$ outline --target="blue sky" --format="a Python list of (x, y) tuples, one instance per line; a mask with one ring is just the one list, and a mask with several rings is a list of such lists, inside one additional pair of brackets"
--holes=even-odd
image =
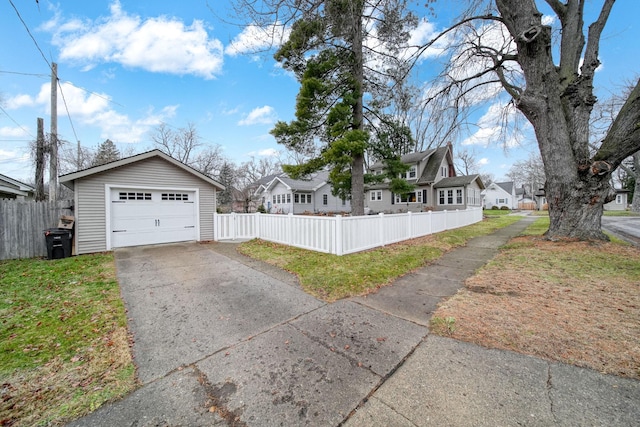
[[(38, 46), (34, 42), (10, 2), (3, 0), (0, 4), (0, 36), (3, 42), (0, 57), (0, 173), (25, 181), (32, 180), (33, 169), (29, 154), (29, 143), (36, 138), (36, 117), (44, 117), (46, 133), (50, 127), (49, 62), (57, 62), (62, 89), (59, 93), (58, 130), (60, 137), (75, 146), (78, 139), (84, 147), (95, 148), (108, 137), (124, 152), (131, 146), (137, 153), (152, 148), (150, 133), (160, 122), (179, 129), (193, 122), (205, 144), (220, 145), (225, 156), (237, 164), (284, 150), (269, 134), (275, 120), (292, 120), (298, 83), (278, 66), (269, 54), (253, 55), (260, 42), (253, 29), (229, 24), (222, 19), (230, 16), (231, 10), (226, 0), (183, 0), (179, 2), (160, 1), (106, 0), (50, 2), (46, 0), (12, 0)], [(640, 66), (637, 42), (640, 38), (640, 29), (634, 21), (640, 11), (640, 4), (632, 0), (620, 0), (615, 6), (601, 44), (601, 66), (596, 83), (605, 87), (597, 94), (606, 98), (607, 90), (637, 76)], [(493, 112), (490, 108), (477, 112), (477, 125), (453, 144), (460, 148), (464, 142), (482, 162), (481, 172), (493, 173), (499, 181), (514, 161), (526, 158), (538, 148), (531, 142), (505, 151), (500, 145), (487, 142), (495, 130), (489, 122)], [(437, 19), (418, 8), (418, 14), (428, 18), (414, 36), (427, 37), (446, 26), (444, 12)], [(594, 0), (588, 3), (594, 7), (602, 2)], [(427, 67), (430, 58), (425, 58), (422, 65)]]

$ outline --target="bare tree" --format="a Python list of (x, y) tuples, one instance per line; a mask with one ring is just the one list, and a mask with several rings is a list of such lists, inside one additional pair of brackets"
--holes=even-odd
[(528, 159), (516, 162), (512, 166), (507, 174), (507, 177), (512, 180), (517, 187), (524, 186), (531, 195), (535, 194), (535, 192), (544, 187), (545, 181), (544, 164), (539, 154), (530, 154)]
[(507, 105), (521, 113), (533, 126), (544, 165), (546, 179), (545, 192), (549, 203), (550, 225), (546, 235), (550, 238), (572, 237), (576, 238), (606, 240), (607, 236), (601, 230), (602, 207), (616, 196), (611, 184), (612, 173), (628, 157), (640, 150), (640, 81), (636, 82), (610, 129), (593, 151), (590, 145), (590, 123), (592, 111), (597, 100), (594, 94), (594, 72), (600, 64), (598, 56), (601, 35), (614, 5), (614, 0), (604, 0), (595, 20), (588, 25), (584, 23), (586, 1), (580, 0), (545, 0), (555, 14), (559, 23), (558, 32), (542, 21), (543, 16), (535, 1), (496, 0), (492, 1), (473, 1), (483, 9), (474, 9), (477, 15), (464, 17), (451, 29), (441, 34), (440, 39), (459, 31), (458, 41), (448, 67), (437, 86), (435, 97), (448, 95), (448, 99), (457, 99), (460, 106), (467, 110), (484, 100), (495, 99), (498, 87), (512, 98)]
[(454, 162), (457, 170), (458, 174), (463, 175), (470, 175), (478, 173), (479, 169), (479, 164), (475, 153), (467, 148), (456, 153)]
[(162, 122), (153, 132), (151, 137), (156, 147), (167, 154), (183, 163), (188, 164), (193, 160), (193, 155), (202, 144), (200, 137), (196, 129), (194, 124), (190, 122), (185, 128), (175, 129)]

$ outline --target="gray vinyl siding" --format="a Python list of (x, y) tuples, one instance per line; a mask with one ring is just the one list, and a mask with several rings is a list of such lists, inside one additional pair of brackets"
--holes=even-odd
[(78, 254), (106, 251), (106, 229), (105, 194), (105, 185), (143, 188), (147, 187), (160, 188), (199, 188), (200, 241), (213, 240), (214, 235), (213, 226), (213, 214), (216, 208), (216, 198), (215, 187), (194, 175), (158, 157), (153, 157), (80, 179), (75, 182), (76, 247)]
[[(317, 212), (328, 212), (332, 213), (345, 212), (350, 212), (351, 210), (350, 200), (346, 200), (344, 206), (341, 198), (333, 196), (331, 191), (331, 187), (329, 184), (325, 184), (314, 193), (313, 198), (314, 196), (315, 210)], [(327, 195), (327, 205), (323, 205), (324, 195)]]

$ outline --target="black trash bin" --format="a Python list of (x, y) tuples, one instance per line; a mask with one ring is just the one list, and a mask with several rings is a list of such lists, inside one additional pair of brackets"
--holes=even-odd
[(59, 259), (69, 257), (71, 256), (72, 238), (72, 231), (67, 229), (59, 228), (51, 228), (44, 231), (47, 248), (47, 255), (48, 259)]

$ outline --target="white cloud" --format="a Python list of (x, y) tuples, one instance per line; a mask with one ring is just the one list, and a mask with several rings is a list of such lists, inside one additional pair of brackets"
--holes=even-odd
[(285, 28), (281, 23), (277, 22), (265, 28), (257, 25), (249, 25), (243, 29), (241, 33), (237, 35), (225, 49), (225, 53), (230, 56), (235, 56), (254, 53), (271, 49), (271, 48), (280, 46), (284, 41), (288, 39), (291, 29)]
[(482, 159), (478, 160), (478, 165), (480, 166), (484, 166), (489, 164), (490, 162), (488, 158), (480, 158)]
[(552, 15), (543, 15), (541, 21), (542, 25), (551, 26), (556, 22), (556, 16)]
[(20, 138), (27, 137), (31, 137), (27, 129), (20, 127), (13, 127), (5, 126), (0, 128), (0, 137), (7, 138), (17, 137)]
[(478, 120), (477, 124), (478, 130), (461, 142), (463, 146), (474, 145), (478, 145), (485, 147), (500, 141), (507, 147), (514, 147), (520, 144), (516, 135), (506, 124), (515, 122), (515, 117), (518, 113), (516, 109), (510, 104), (506, 107), (498, 102), (491, 105), (482, 117)]
[(260, 156), (267, 157), (276, 157), (280, 154), (279, 153), (275, 148), (267, 148), (269, 149), (265, 149), (258, 151), (258, 155)]
[(60, 59), (74, 61), (89, 69), (100, 63), (119, 63), (127, 67), (140, 68), (153, 72), (161, 72), (181, 75), (190, 74), (212, 79), (221, 71), (223, 63), (223, 47), (221, 41), (210, 38), (202, 21), (195, 19), (190, 26), (177, 19), (163, 16), (143, 19), (139, 16), (129, 15), (122, 10), (120, 3), (116, 0), (111, 5), (111, 13), (109, 17), (83, 21), (75, 19), (66, 21), (58, 15), (41, 27), (54, 33), (52, 43), (60, 48)]
[(10, 98), (6, 101), (6, 105), (7, 109), (12, 110), (17, 109), (23, 107), (31, 107), (36, 104), (35, 100), (29, 95), (22, 94), (14, 97)]
[(277, 117), (274, 109), (270, 106), (265, 106), (256, 108), (250, 112), (247, 116), (238, 122), (238, 125), (243, 126), (261, 124), (270, 124), (275, 122)]
[[(133, 119), (126, 115), (117, 112), (110, 107), (110, 98), (107, 94), (89, 93), (66, 82), (62, 83), (58, 95), (58, 116), (63, 117), (68, 113), (74, 123), (85, 125), (94, 126), (100, 129), (100, 137), (105, 139), (109, 138), (115, 142), (130, 143), (139, 142), (146, 139), (148, 132), (165, 120), (174, 117), (179, 106), (175, 105), (166, 106), (159, 111), (150, 108), (141, 118)], [(11, 99), (32, 99), (32, 105), (50, 113), (50, 83), (46, 83), (41, 86), (39, 93), (34, 97), (27, 95), (19, 95)]]

